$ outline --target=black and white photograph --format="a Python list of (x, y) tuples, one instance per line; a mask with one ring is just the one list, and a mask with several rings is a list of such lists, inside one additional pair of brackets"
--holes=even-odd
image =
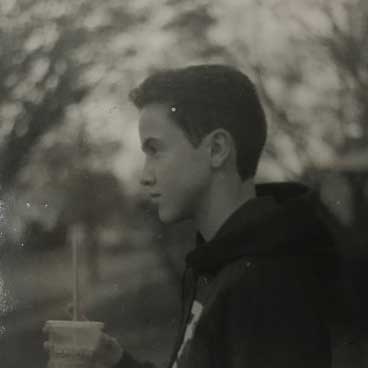
[(0, 368), (366, 368), (368, 363), (368, 0), (0, 0)]

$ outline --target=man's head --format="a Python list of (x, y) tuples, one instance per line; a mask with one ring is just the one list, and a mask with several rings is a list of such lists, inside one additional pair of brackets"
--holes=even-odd
[(202, 65), (158, 72), (149, 77), (129, 95), (140, 111), (140, 135), (143, 149), (146, 154), (146, 163), (142, 182), (157, 199), (160, 217), (165, 223), (194, 216), (206, 199), (214, 173), (223, 177), (236, 174), (241, 182), (254, 177), (259, 159), (266, 137), (266, 123), (264, 113), (253, 85), (245, 75), (231, 67), (219, 65)]
[(222, 128), (228, 131), (233, 137), (237, 153), (237, 165), (240, 177), (244, 180), (250, 177), (254, 177), (266, 137), (266, 122), (265, 115), (254, 86), (247, 76), (234, 68), (223, 65), (198, 65), (185, 68), (169, 70), (158, 72), (149, 77), (137, 88), (130, 93), (130, 98), (139, 110), (152, 103), (158, 103), (166, 105), (174, 122), (181, 128), (194, 147), (199, 145), (203, 137), (215, 129)]

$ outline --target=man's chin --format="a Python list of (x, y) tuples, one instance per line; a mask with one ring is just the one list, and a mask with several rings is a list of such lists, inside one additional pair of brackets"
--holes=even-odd
[(187, 219), (183, 216), (180, 216), (177, 214), (166, 212), (159, 209), (158, 212), (158, 216), (160, 220), (163, 224), (168, 224), (166, 225), (178, 223)]
[(159, 212), (159, 218), (162, 223), (165, 224), (169, 225), (170, 224), (174, 224), (180, 221), (181, 220), (178, 220), (170, 216), (161, 215)]

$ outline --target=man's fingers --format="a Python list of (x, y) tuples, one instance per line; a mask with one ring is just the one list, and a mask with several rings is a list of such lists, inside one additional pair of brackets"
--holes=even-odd
[(116, 340), (116, 339), (110, 336), (105, 333), (102, 333), (100, 338), (102, 341), (102, 342), (105, 346), (109, 346), (113, 345), (113, 344)]
[(105, 351), (114, 346), (115, 339), (104, 333), (102, 333), (99, 338), (97, 345), (99, 347), (98, 351), (99, 350)]
[(99, 339), (94, 355), (95, 360), (103, 363), (108, 366), (112, 365), (116, 363), (120, 360), (123, 351), (120, 345), (116, 339), (104, 333), (102, 333)]
[(43, 343), (43, 348), (47, 351), (49, 352), (52, 348), (53, 345), (49, 342), (47, 341)]

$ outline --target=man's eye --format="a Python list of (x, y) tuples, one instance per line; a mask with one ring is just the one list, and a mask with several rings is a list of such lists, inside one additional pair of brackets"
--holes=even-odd
[(157, 147), (152, 146), (148, 146), (150, 147), (147, 147), (146, 152), (148, 155), (153, 156), (157, 155), (158, 151)]

